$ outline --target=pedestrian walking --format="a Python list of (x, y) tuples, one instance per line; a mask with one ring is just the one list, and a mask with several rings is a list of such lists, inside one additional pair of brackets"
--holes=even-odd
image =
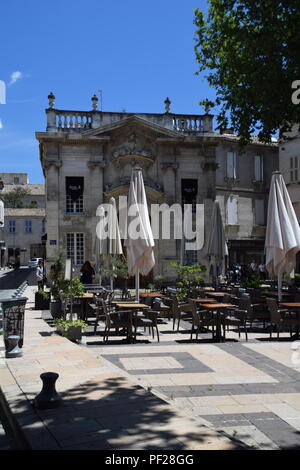
[(42, 260), (41, 259), (38, 263), (36, 270), (36, 276), (38, 287), (38, 289), (40, 289), (44, 290), (44, 283), (45, 279), (44, 270), (44, 265)]

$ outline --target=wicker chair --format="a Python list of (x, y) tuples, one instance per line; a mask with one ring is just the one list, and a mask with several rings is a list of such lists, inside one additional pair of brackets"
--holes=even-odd
[(290, 336), (292, 336), (292, 331), (293, 327), (299, 330), (299, 319), (294, 314), (288, 315), (288, 309), (282, 309), (278, 308), (277, 300), (272, 298), (268, 298), (266, 299), (270, 315), (271, 324), (270, 327), (270, 338), (272, 338), (272, 333), (274, 326), (277, 331), (277, 338), (279, 338), (279, 333), (285, 329), (285, 328), (289, 328), (290, 332)]

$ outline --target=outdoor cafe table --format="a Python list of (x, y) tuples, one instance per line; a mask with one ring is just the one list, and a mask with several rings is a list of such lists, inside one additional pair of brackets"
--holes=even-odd
[(151, 292), (147, 293), (140, 293), (140, 297), (144, 298), (147, 297), (167, 297), (162, 294), (163, 293), (157, 292)]
[(216, 328), (216, 333), (215, 338), (216, 342), (222, 342), (223, 340), (221, 329), (222, 323), (222, 310), (228, 307), (235, 307), (235, 305), (227, 303), (209, 303), (205, 304), (202, 304), (202, 308), (203, 307), (209, 311), (217, 313), (216, 314), (216, 321), (217, 319)]
[(207, 295), (211, 297), (219, 298), (223, 298), (225, 294), (228, 294), (225, 292), (207, 292)]
[(300, 302), (280, 302), (280, 306), (286, 308), (291, 311), (295, 311), (297, 317), (298, 323), (296, 330), (295, 337), (295, 338), (299, 338), (300, 322)]
[(199, 303), (216, 303), (216, 300), (215, 299), (207, 298), (194, 298), (190, 299), (191, 301)]
[(76, 297), (75, 296), (75, 300), (80, 300), (81, 308), (80, 318), (83, 320), (85, 320), (87, 319), (88, 307), (88, 303), (94, 298), (94, 294), (92, 293), (86, 293), (82, 295), (84, 296)]
[[(123, 302), (113, 301), (112, 304), (116, 306), (117, 310), (128, 310), (128, 324), (132, 326), (133, 326), (133, 314), (135, 318), (141, 310), (149, 309), (150, 308), (148, 305), (140, 303), (134, 302)], [(128, 336), (127, 338), (130, 343), (133, 342), (133, 337), (132, 330), (128, 332)]]

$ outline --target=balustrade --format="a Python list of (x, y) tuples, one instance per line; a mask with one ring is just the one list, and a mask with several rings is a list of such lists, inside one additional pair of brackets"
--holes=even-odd
[(58, 130), (71, 129), (90, 129), (92, 122), (92, 115), (90, 112), (60, 111), (56, 111), (56, 127)]

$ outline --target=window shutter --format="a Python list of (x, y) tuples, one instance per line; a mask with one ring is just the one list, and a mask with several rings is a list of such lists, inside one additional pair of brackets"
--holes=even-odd
[(227, 205), (227, 217), (228, 225), (237, 225), (238, 223), (238, 215), (237, 208), (238, 210), (237, 203), (237, 197), (233, 196), (231, 196), (228, 198)]
[(255, 158), (254, 162), (254, 166), (255, 180), (258, 181), (262, 181), (263, 179), (263, 159), (261, 155), (256, 155)]
[(264, 204), (264, 200), (255, 200), (255, 208), (254, 206), (255, 212), (255, 224), (258, 225), (262, 226), (265, 225), (265, 221)]

